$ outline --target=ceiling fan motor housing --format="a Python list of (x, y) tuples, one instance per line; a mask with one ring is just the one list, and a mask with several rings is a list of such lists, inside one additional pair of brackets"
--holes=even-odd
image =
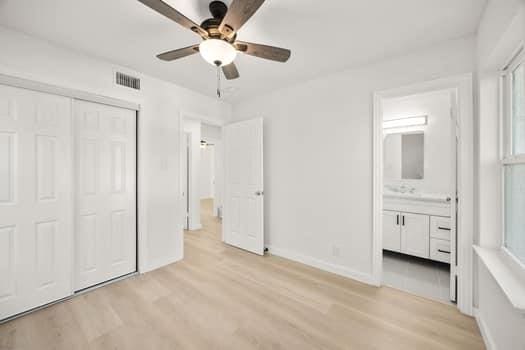
[(209, 9), (213, 17), (213, 18), (217, 19), (222, 20), (226, 14), (228, 9), (225, 3), (221, 1), (212, 1), (209, 5)]
[(236, 40), (236, 34), (232, 36), (228, 36), (223, 33), (219, 31), (219, 27), (222, 21), (228, 10), (228, 9), (225, 3), (221, 1), (212, 1), (209, 5), (209, 9), (213, 17), (205, 20), (201, 23), (201, 27), (208, 33), (210, 38), (222, 39), (232, 43)]

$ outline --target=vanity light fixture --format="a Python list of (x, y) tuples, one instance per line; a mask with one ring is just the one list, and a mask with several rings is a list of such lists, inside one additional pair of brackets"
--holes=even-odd
[(406, 127), (419, 126), (423, 126), (428, 124), (428, 116), (424, 115), (426, 116), (419, 116), (403, 118), (399, 119), (389, 120), (383, 121), (383, 129), (388, 129)]

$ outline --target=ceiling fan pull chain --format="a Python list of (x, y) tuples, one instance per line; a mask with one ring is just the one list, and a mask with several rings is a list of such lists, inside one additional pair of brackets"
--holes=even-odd
[(221, 96), (221, 68), (218, 64), (217, 66), (217, 96), (220, 100)]

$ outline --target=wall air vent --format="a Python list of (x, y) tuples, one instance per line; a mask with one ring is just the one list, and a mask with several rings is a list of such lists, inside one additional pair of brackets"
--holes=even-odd
[(116, 72), (116, 84), (131, 88), (133, 89), (140, 90), (140, 79), (129, 75), (124, 74), (120, 72)]

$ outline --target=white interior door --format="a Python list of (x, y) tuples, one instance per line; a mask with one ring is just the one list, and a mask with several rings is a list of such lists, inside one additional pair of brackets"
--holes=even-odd
[(71, 294), (72, 259), (71, 248), (72, 240), (71, 217), (71, 154), (71, 99), (0, 85), (0, 319), (5, 318), (67, 296)]
[(224, 241), (229, 244), (260, 255), (264, 255), (264, 230), (263, 223), (264, 219), (263, 210), (264, 198), (263, 185), (263, 124), (262, 119), (253, 119), (232, 124), (224, 127), (224, 154), (225, 184), (223, 222)]
[(83, 101), (74, 101), (76, 179), (76, 194), (75, 217), (76, 235), (75, 290), (80, 290), (117, 277), (136, 271), (136, 111)]

